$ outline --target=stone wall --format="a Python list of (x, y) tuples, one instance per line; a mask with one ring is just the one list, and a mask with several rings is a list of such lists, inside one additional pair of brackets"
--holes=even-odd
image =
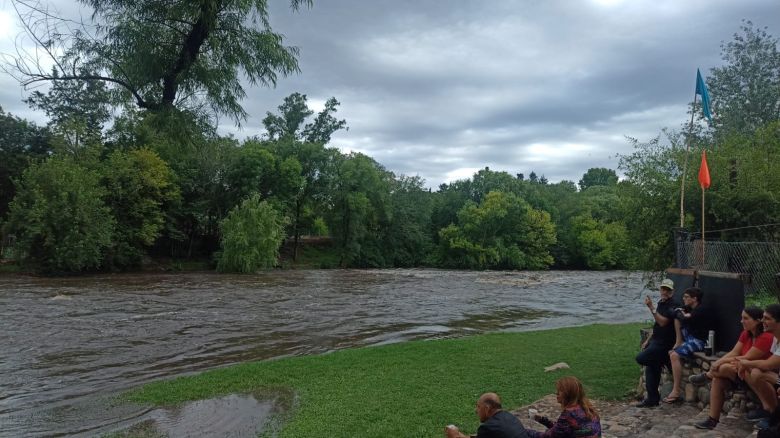
[[(710, 389), (710, 382), (702, 386), (693, 385), (688, 379), (690, 375), (697, 374), (707, 371), (714, 362), (726, 352), (719, 352), (714, 356), (708, 356), (700, 352), (694, 354), (693, 359), (683, 359), (682, 386), (685, 402), (698, 405), (699, 408), (704, 409), (709, 405)], [(726, 392), (723, 410), (724, 415), (729, 413), (733, 408), (742, 413), (761, 407), (759, 399), (751, 389), (742, 381)], [(662, 375), (660, 392), (662, 398), (669, 394), (673, 386), (673, 378), (670, 370), (664, 368)], [(646, 395), (644, 380), (644, 366), (642, 370), (637, 391), (639, 399), (644, 399)], [(644, 329), (641, 336), (643, 341), (648, 334)]]

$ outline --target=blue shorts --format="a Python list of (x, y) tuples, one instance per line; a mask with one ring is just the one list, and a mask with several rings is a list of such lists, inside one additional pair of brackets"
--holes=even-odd
[(683, 339), (684, 341), (682, 345), (674, 350), (679, 356), (684, 357), (690, 357), (696, 352), (703, 351), (705, 346), (705, 341), (700, 339), (696, 338), (689, 334), (687, 328), (683, 327), (682, 330)]

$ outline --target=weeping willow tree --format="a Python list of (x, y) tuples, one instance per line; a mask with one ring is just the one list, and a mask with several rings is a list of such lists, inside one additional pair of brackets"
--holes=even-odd
[[(11, 0), (36, 48), (26, 51), (26, 45), (20, 42), (15, 56), (5, 57), (4, 68), (26, 87), (33, 87), (43, 82), (78, 81), (96, 81), (108, 84), (115, 104), (132, 103), (143, 109), (155, 111), (173, 107), (229, 117), (239, 124), (247, 115), (240, 103), (246, 93), (241, 81), (243, 76), (252, 85), (275, 86), (278, 77), (298, 72), (297, 48), (284, 45), (282, 36), (270, 29), (268, 0), (78, 0), (93, 12), (88, 21), (75, 22), (51, 10), (42, 2), (35, 0)], [(311, 4), (311, 0), (291, 0), (292, 9)]]
[(284, 238), (284, 227), (287, 221), (275, 208), (265, 201), (260, 201), (259, 195), (253, 195), (234, 208), (220, 224), (222, 250), (216, 255), (217, 261), (217, 269), (221, 272), (230, 272), (251, 273), (261, 269), (273, 267), (277, 262), (279, 248)]

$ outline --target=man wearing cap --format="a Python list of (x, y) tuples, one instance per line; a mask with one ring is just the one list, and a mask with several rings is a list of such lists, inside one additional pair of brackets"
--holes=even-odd
[(647, 397), (642, 401), (635, 407), (653, 407), (658, 405), (660, 400), (659, 386), (663, 367), (670, 367), (669, 352), (674, 345), (676, 337), (674, 326), (674, 309), (680, 306), (673, 299), (674, 282), (670, 279), (664, 279), (660, 286), (660, 299), (655, 307), (650, 297), (646, 296), (644, 301), (654, 320), (652, 333), (642, 345), (642, 350), (636, 357), (636, 361), (645, 367), (645, 381)]

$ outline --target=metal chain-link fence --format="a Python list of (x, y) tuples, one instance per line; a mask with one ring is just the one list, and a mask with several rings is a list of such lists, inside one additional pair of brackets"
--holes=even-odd
[(745, 293), (754, 294), (767, 294), (779, 296), (777, 276), (780, 271), (780, 243), (744, 241), (737, 242), (714, 240), (709, 240), (709, 235), (702, 245), (701, 233), (693, 234), (682, 231), (678, 231), (675, 239), (676, 245), (677, 267), (685, 269), (746, 274)]

